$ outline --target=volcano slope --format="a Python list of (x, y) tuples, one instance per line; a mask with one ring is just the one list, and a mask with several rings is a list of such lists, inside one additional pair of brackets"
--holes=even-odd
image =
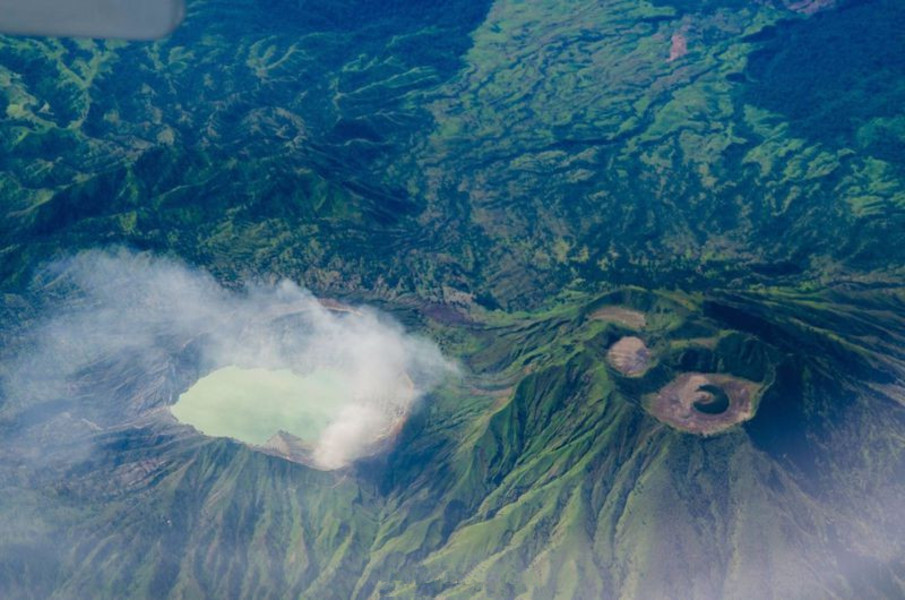
[[(162, 348), (156, 371), (135, 370), (127, 357), (112, 357), (80, 376), (83, 394), (45, 406), (4, 406), (3, 425), (2, 589), (14, 597), (457, 598), (737, 598), (754, 597), (889, 598), (902, 591), (903, 487), (905, 414), (896, 377), (903, 355), (888, 352), (905, 330), (880, 342), (872, 336), (872, 316), (886, 314), (894, 295), (855, 294), (850, 312), (811, 297), (777, 299), (771, 296), (717, 296), (704, 300), (632, 289), (523, 318), (496, 316), (454, 328), (428, 320), (423, 323), (465, 356), (465, 373), (436, 390), (407, 420), (391, 452), (329, 473), (268, 455), (229, 439), (207, 438), (161, 411), (200, 375), (186, 356)], [(705, 437), (671, 427), (645, 411), (640, 399), (689, 371), (743, 379), (762, 386), (754, 418)], [(643, 376), (624, 376), (606, 363), (607, 349), (628, 333), (644, 336), (657, 363)], [(602, 305), (629, 306), (648, 315), (642, 332), (591, 317)], [(827, 317), (834, 325), (832, 336), (819, 333)]]
[[(379, 2), (196, 0), (177, 34), (155, 44), (0, 37), (0, 597), (29, 599), (138, 598), (574, 598), (903, 598), (905, 442), (902, 382), (905, 180), (901, 110), (905, 97), (905, 6), (897, 0), (747, 0)], [(45, 266), (84, 250), (119, 245), (183, 260), (214, 278), (224, 294), (289, 278), (325, 298), (374, 305), (438, 344), (461, 370), (415, 404), (386, 451), (331, 471), (316, 470), (225, 438), (209, 438), (169, 417), (168, 406), (212, 370), (187, 339), (151, 335), (139, 353), (108, 352), (70, 373), (84, 358), (77, 343), (44, 374), (65, 385), (13, 390), (34, 349), (34, 332), (61, 302), (90, 306)], [(709, 381), (684, 393), (693, 424), (715, 415), (727, 381), (745, 382), (751, 413), (701, 434), (674, 426), (648, 402), (691, 376)]]

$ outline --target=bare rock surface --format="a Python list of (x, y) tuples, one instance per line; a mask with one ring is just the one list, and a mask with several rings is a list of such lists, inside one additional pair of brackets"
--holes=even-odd
[(639, 330), (645, 328), (647, 323), (646, 317), (644, 313), (640, 311), (620, 306), (606, 306), (597, 310), (591, 314), (591, 318), (598, 320), (615, 323), (631, 329)]
[(628, 336), (622, 338), (611, 346), (607, 354), (607, 360), (612, 367), (624, 375), (631, 377), (637, 377), (643, 375), (649, 367), (651, 355), (649, 350), (642, 339), (634, 336)]
[(657, 394), (647, 398), (645, 404), (648, 411), (658, 419), (680, 430), (703, 435), (713, 435), (752, 418), (756, 410), (756, 404), (762, 385), (742, 378), (721, 374), (683, 373), (661, 389)]

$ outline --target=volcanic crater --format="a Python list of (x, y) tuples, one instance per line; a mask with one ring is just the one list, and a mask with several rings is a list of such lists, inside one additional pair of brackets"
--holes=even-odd
[(725, 374), (691, 372), (680, 374), (657, 393), (649, 396), (644, 400), (647, 411), (658, 419), (679, 430), (702, 435), (715, 435), (754, 417), (762, 385), (745, 379)]

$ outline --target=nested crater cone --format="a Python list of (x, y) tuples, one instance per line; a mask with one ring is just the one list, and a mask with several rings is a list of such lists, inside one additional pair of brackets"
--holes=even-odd
[(658, 393), (647, 398), (645, 402), (646, 408), (653, 416), (677, 429), (695, 434), (712, 435), (724, 431), (754, 416), (762, 385), (742, 378), (724, 374), (683, 373), (663, 387)]

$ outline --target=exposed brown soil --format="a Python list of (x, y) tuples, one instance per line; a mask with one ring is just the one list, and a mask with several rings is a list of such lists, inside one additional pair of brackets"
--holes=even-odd
[(261, 451), (265, 453), (298, 463), (313, 466), (312, 459), (312, 446), (301, 439), (287, 432), (281, 430), (270, 438), (262, 445), (252, 445), (251, 447)]
[(687, 54), (687, 40), (685, 36), (682, 32), (677, 32), (672, 35), (670, 53), (668, 60), (669, 63)]
[[(658, 419), (680, 430), (703, 435), (713, 435), (754, 417), (758, 397), (762, 386), (752, 381), (724, 374), (683, 373), (665, 386), (656, 394), (646, 398), (645, 405), (648, 411)], [(724, 411), (709, 415), (706, 407), (712, 407), (720, 404), (722, 399), (714, 397), (723, 393), (728, 400), (728, 406)], [(703, 407), (704, 411), (697, 409)]]
[[(287, 432), (281, 430), (269, 438), (265, 443), (260, 445), (246, 444), (249, 448), (280, 458), (320, 470), (333, 470), (333, 468), (322, 466), (314, 459), (315, 445)], [(405, 413), (398, 416), (383, 433), (371, 441), (361, 456), (372, 456), (386, 451), (392, 446), (402, 429), (409, 415)]]
[(650, 351), (640, 338), (632, 336), (622, 337), (607, 351), (607, 360), (612, 367), (624, 375), (631, 377), (637, 377), (643, 375), (650, 366)]
[(619, 306), (607, 306), (597, 310), (591, 314), (591, 318), (593, 319), (616, 323), (631, 329), (643, 329), (646, 325), (646, 318), (643, 312)]

